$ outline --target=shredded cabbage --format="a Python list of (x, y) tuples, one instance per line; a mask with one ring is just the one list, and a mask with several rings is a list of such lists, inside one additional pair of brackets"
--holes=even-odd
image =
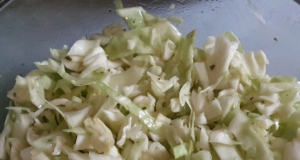
[(129, 30), (125, 31), (122, 25), (113, 24), (103, 29), (102, 33), (93, 34), (89, 39), (79, 39), (69, 49), (66, 45), (63, 49), (50, 49), (51, 56), (47, 61), (35, 62), (37, 69), (30, 72), (25, 77), (17, 76), (15, 85), (7, 96), (15, 103), (6, 108), (9, 110), (3, 130), (0, 136), (0, 159), (29, 160), (62, 160), (66, 159), (75, 160), (180, 160), (244, 160), (248, 159), (259, 160), (292, 160), (299, 159), (300, 135), (300, 86), (295, 77), (271, 76), (266, 75), (266, 66), (269, 62), (263, 51), (246, 53), (237, 37), (231, 31), (217, 37), (210, 36), (201, 48), (194, 47), (196, 30), (184, 36), (167, 20), (181, 24), (183, 20), (173, 16), (166, 19), (153, 16), (140, 7), (124, 8), (120, 0), (116, 0), (117, 13), (125, 20)]

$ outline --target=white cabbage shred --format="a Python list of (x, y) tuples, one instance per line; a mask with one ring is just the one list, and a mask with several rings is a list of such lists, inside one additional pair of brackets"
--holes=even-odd
[(14, 88), (8, 93), (8, 97), (13, 101), (13, 105), (7, 107), (8, 113), (4, 127), (0, 137), (0, 159), (25, 160), (31, 159), (36, 160), (159, 160), (242, 160), (250, 159), (257, 160), (299, 160), (300, 134), (300, 86), (295, 77), (271, 76), (266, 75), (267, 58), (263, 51), (246, 53), (235, 35), (229, 32), (217, 37), (209, 37), (200, 50), (194, 46), (196, 31), (183, 35), (166, 19), (156, 17), (148, 13), (140, 7), (122, 8), (121, 2), (117, 1), (117, 12), (125, 21), (130, 29), (126, 31), (121, 25), (111, 25), (104, 29), (102, 34), (93, 34), (90, 39), (79, 39), (71, 48), (51, 49), (51, 58), (45, 61), (35, 63), (38, 69), (30, 72), (26, 77), (17, 76)]

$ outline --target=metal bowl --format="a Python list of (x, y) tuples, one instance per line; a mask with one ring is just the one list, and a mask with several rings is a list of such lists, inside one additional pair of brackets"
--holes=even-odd
[[(234, 32), (240, 39), (246, 51), (256, 51), (261, 50), (265, 51), (271, 64), (267, 68), (268, 75), (275, 75), (296, 76), (300, 79), (300, 44), (300, 5), (291, 0), (266, 0), (262, 1), (254, 0), (158, 0), (122, 0), (125, 7), (141, 6), (151, 13), (158, 16), (165, 17), (172, 15), (182, 17), (185, 22), (183, 26), (176, 26), (185, 34), (194, 29), (198, 30), (196, 45), (200, 47), (205, 40), (209, 35), (216, 36), (230, 30)], [(101, 32), (103, 27), (112, 23), (117, 23), (124, 24), (122, 20), (116, 14), (112, 0), (66, 0), (62, 1), (56, 0), (49, 1), (31, 0), (14, 0), (0, 11), (0, 101), (1, 107), (0, 124), (2, 129), (6, 113), (5, 107), (8, 106), (9, 100), (6, 96), (7, 92), (13, 87), (17, 75), (24, 75), (29, 71), (34, 68), (33, 62), (43, 60), (49, 58), (49, 48), (60, 48), (65, 44), (70, 45), (76, 40), (83, 36)], [(171, 5), (176, 7), (173, 10)]]

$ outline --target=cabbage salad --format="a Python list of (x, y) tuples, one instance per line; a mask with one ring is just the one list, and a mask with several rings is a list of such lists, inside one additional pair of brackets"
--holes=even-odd
[(295, 77), (271, 76), (266, 75), (267, 58), (263, 51), (246, 53), (237, 37), (231, 31), (217, 37), (209, 37), (200, 49), (194, 46), (196, 31), (183, 35), (166, 19), (153, 16), (140, 7), (126, 8), (119, 7), (116, 11), (125, 21), (129, 29), (127, 30), (121, 25), (114, 24), (104, 28), (102, 33), (78, 40), (69, 49), (66, 45), (61, 49), (50, 49), (51, 59), (35, 63), (38, 69), (32, 71), (24, 77), (17, 76), (15, 85), (8, 95), (12, 102), (7, 108), (8, 113), (0, 139), (0, 159), (23, 160), (176, 160), (291, 160), (300, 159), (300, 108), (299, 85)]

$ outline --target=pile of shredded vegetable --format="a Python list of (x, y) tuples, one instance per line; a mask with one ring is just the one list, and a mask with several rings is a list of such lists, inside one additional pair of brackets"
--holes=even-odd
[(24, 77), (17, 76), (15, 86), (7, 95), (14, 102), (9, 107), (5, 125), (0, 137), (0, 159), (23, 160), (136, 160), (280, 160), (299, 160), (300, 134), (300, 99), (299, 94), (300, 86), (295, 77), (271, 76), (266, 75), (267, 58), (263, 51), (245, 53), (238, 39), (233, 33), (229, 32), (217, 37), (209, 37), (201, 49), (194, 46), (196, 31), (191, 32), (184, 37), (168, 20), (151, 15), (140, 7), (133, 8), (117, 8), (117, 12), (125, 21), (130, 30), (125, 30), (122, 25), (111, 25), (103, 29), (102, 33), (76, 41), (71, 48), (50, 49), (51, 57), (45, 61), (35, 63), (38, 69), (32, 71)]

